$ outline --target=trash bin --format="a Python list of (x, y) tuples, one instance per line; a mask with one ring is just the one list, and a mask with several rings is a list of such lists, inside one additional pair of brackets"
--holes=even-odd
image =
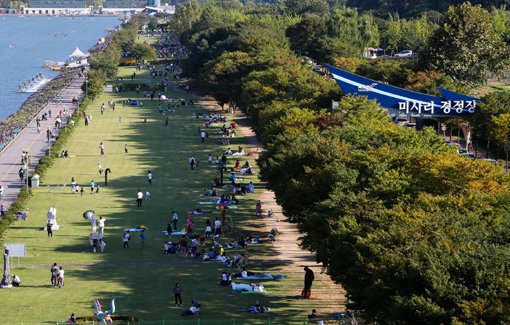
[(31, 187), (34, 188), (38, 188), (39, 186), (39, 182), (40, 176), (37, 174), (35, 174), (31, 179)]

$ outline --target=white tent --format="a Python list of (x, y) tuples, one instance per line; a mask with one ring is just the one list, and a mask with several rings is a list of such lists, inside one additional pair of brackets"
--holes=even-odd
[(77, 46), (73, 53), (69, 55), (69, 57), (74, 58), (83, 58), (88, 56), (82, 52)]

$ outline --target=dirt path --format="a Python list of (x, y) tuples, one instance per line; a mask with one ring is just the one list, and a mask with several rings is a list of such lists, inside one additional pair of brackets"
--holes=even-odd
[[(298, 245), (300, 235), (295, 224), (290, 223), (282, 213), (281, 207), (275, 201), (274, 193), (266, 189), (261, 193), (257, 193), (262, 204), (265, 227), (268, 231), (276, 226), (280, 234), (279, 238), (272, 244), (278, 255), (275, 260), (282, 262), (282, 271), (286, 272), (290, 274), (294, 274), (293, 278), (300, 279), (304, 279), (304, 266), (307, 266), (313, 270), (315, 275), (315, 280), (312, 289), (312, 294), (311, 299), (307, 300), (301, 299), (295, 300), (295, 304), (305, 304), (310, 306), (310, 310), (314, 307), (320, 314), (344, 311), (346, 301), (345, 292), (340, 286), (335, 284), (326, 274), (322, 273), (322, 269), (321, 265), (315, 262), (314, 256), (311, 252), (301, 249)], [(240, 123), (238, 127), (239, 132), (247, 139), (249, 151), (261, 153), (264, 149), (263, 145), (257, 138), (247, 123)], [(213, 110), (219, 110), (221, 109), (212, 98), (199, 98), (199, 104), (204, 107)], [(267, 217), (267, 210), (273, 210), (273, 217)], [(294, 292), (290, 295), (296, 297), (300, 295), (300, 292)], [(242, 117), (239, 113), (236, 117)]]

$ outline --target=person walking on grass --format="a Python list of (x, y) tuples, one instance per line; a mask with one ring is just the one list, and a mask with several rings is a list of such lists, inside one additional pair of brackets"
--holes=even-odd
[(100, 144), (100, 154), (103, 155), (104, 155), (104, 146), (102, 142)]
[(173, 289), (174, 294), (175, 298), (175, 302), (176, 308), (178, 305), (178, 301), (181, 307), (184, 305), (182, 303), (182, 299), (181, 294), (182, 288), (179, 283), (176, 283), (174, 288)]
[(166, 116), (165, 127), (168, 128), (169, 120), (168, 116), (167, 118)]
[(58, 286), (57, 285), (58, 270), (57, 263), (54, 263), (50, 270), (51, 274), (51, 285), (54, 287)]
[(212, 166), (212, 158), (211, 153), (209, 153), (208, 158), (209, 167), (210, 166)]
[(125, 150), (126, 155), (128, 152), (128, 146), (129, 145), (125, 144), (125, 149), (124, 147)]
[(91, 194), (95, 193), (94, 192), (95, 186), (95, 184), (93, 180), (90, 182), (90, 186)]
[(99, 233), (101, 235), (103, 235), (104, 232), (105, 220), (101, 215), (98, 221)]
[(129, 230), (128, 232), (127, 230), (123, 236), (123, 248), (129, 248), (129, 241), (131, 238)]
[(174, 211), (172, 211), (172, 217), (173, 227), (176, 232), (177, 230), (178, 214)]
[(62, 266), (60, 266), (58, 273), (58, 279), (57, 277), (58, 283), (58, 287), (61, 288), (64, 286), (64, 271)]
[(192, 155), (191, 155), (189, 159), (189, 163), (192, 171), (194, 169), (195, 159)]
[(262, 201), (258, 200), (256, 206), (256, 217), (262, 217), (262, 211), (261, 202)]
[(148, 171), (147, 177), (148, 181), (149, 184), (152, 185), (152, 175), (151, 171)]
[(142, 191), (139, 189), (138, 188), (137, 197), (137, 207), (140, 208), (142, 207), (142, 203), (143, 195)]
[(47, 223), (47, 228), (48, 238), (52, 238), (52, 225), (49, 219)]

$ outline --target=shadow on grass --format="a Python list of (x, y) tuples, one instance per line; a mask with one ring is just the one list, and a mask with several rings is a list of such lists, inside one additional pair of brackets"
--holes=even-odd
[[(198, 208), (213, 210), (211, 214), (191, 216), (194, 226), (194, 233), (203, 234), (207, 218), (212, 224), (221, 212), (212, 206), (202, 206), (197, 203), (205, 199), (199, 197), (203, 188), (210, 189), (213, 179), (218, 176), (216, 167), (207, 167), (207, 157), (210, 152), (214, 158), (220, 156), (229, 147), (245, 146), (247, 140), (241, 137), (233, 138), (229, 146), (218, 145), (217, 141), (220, 135), (214, 132), (218, 127), (208, 129), (211, 138), (205, 143), (201, 142), (197, 129), (203, 126), (203, 119), (195, 119), (191, 113), (207, 113), (211, 111), (195, 106), (178, 106), (175, 116), (161, 115), (157, 112), (158, 100), (150, 101), (133, 92), (116, 94), (106, 94), (94, 103), (105, 101), (107, 96), (118, 102), (127, 98), (144, 100), (144, 107), (117, 109), (122, 114), (131, 114), (131, 121), (119, 126), (109, 110), (103, 118), (110, 118), (110, 125), (123, 128), (109, 139), (102, 139), (108, 157), (133, 162), (141, 168), (133, 174), (113, 167), (106, 187), (103, 181), (103, 177), (92, 173), (81, 177), (90, 177), (105, 190), (114, 193), (113, 203), (107, 204), (102, 202), (100, 193), (94, 196), (94, 204), (89, 207), (106, 220), (104, 241), (107, 245), (104, 253), (95, 253), (100, 262), (81, 270), (71, 268), (67, 274), (93, 285), (106, 281), (125, 289), (99, 291), (90, 299), (101, 298), (103, 305), (107, 305), (105, 299), (116, 298), (120, 315), (132, 315), (142, 320), (174, 319), (177, 325), (183, 321), (196, 322), (179, 316), (184, 308), (173, 306), (173, 286), (177, 281), (182, 284), (185, 307), (189, 309), (191, 299), (199, 299), (202, 303), (200, 319), (206, 324), (232, 323), (232, 317), (241, 317), (253, 320), (266, 319), (269, 315), (252, 315), (245, 311), (258, 300), (265, 306), (288, 310), (279, 316), (296, 315), (299, 311), (294, 310), (289, 299), (295, 299), (295, 294), (280, 289), (281, 283), (269, 281), (253, 281), (267, 286), (268, 294), (233, 294), (231, 288), (220, 287), (218, 283), (221, 271), (226, 269), (226, 265), (210, 263), (180, 264), (192, 260), (173, 255), (162, 255), (164, 240), (178, 241), (180, 237), (161, 234), (171, 219), (171, 210), (179, 211), (178, 229), (185, 228), (186, 212)], [(263, 221), (254, 217), (256, 195), (238, 196), (240, 203), (237, 209), (227, 211), (234, 224), (233, 232), (218, 239), (223, 245), (250, 233), (255, 237), (266, 238), (268, 229), (264, 229)], [(231, 259), (236, 252), (260, 256), (270, 262), (277, 254), (268, 242), (257, 245), (252, 245), (247, 249), (224, 249)], [(123, 228), (135, 228), (142, 225), (147, 227), (145, 249), (141, 250), (140, 232), (133, 232), (129, 248), (122, 248)], [(64, 244), (54, 249), (59, 252), (68, 252), (92, 254), (87, 237), (72, 244)], [(151, 192), (151, 201), (143, 201), (143, 208), (136, 208), (136, 197), (137, 189)], [(266, 271), (277, 273), (281, 265), (264, 264), (250, 267), (251, 271), (259, 272)], [(90, 148), (91, 154), (79, 154), (78, 157), (97, 157), (98, 161), (102, 160), (95, 139)], [(253, 180), (256, 192), (263, 188), (254, 175), (243, 175), (246, 184)], [(190, 170), (188, 161), (190, 154), (200, 161), (200, 170)], [(77, 211), (80, 220), (67, 223), (70, 227), (87, 224), (88, 220), (81, 219), (82, 211)], [(242, 165), (248, 157), (230, 157), (227, 164), (231, 167), (238, 158)], [(149, 185), (146, 177), (149, 170), (153, 173), (153, 185)], [(232, 188), (218, 188), (219, 193), (231, 194)], [(92, 122), (88, 127), (87, 132), (99, 132)], [(129, 143), (129, 154), (123, 153), (123, 143)], [(82, 183), (86, 195), (90, 195), (87, 181)], [(164, 120), (169, 116), (169, 128), (164, 127)], [(254, 157), (250, 157), (250, 165), (255, 166)], [(146, 266), (144, 262), (163, 262)], [(55, 197), (66, 195), (70, 193), (56, 193)], [(188, 98), (180, 93), (173, 96)], [(146, 116), (149, 122), (141, 123)], [(110, 168), (106, 162), (102, 168)]]

